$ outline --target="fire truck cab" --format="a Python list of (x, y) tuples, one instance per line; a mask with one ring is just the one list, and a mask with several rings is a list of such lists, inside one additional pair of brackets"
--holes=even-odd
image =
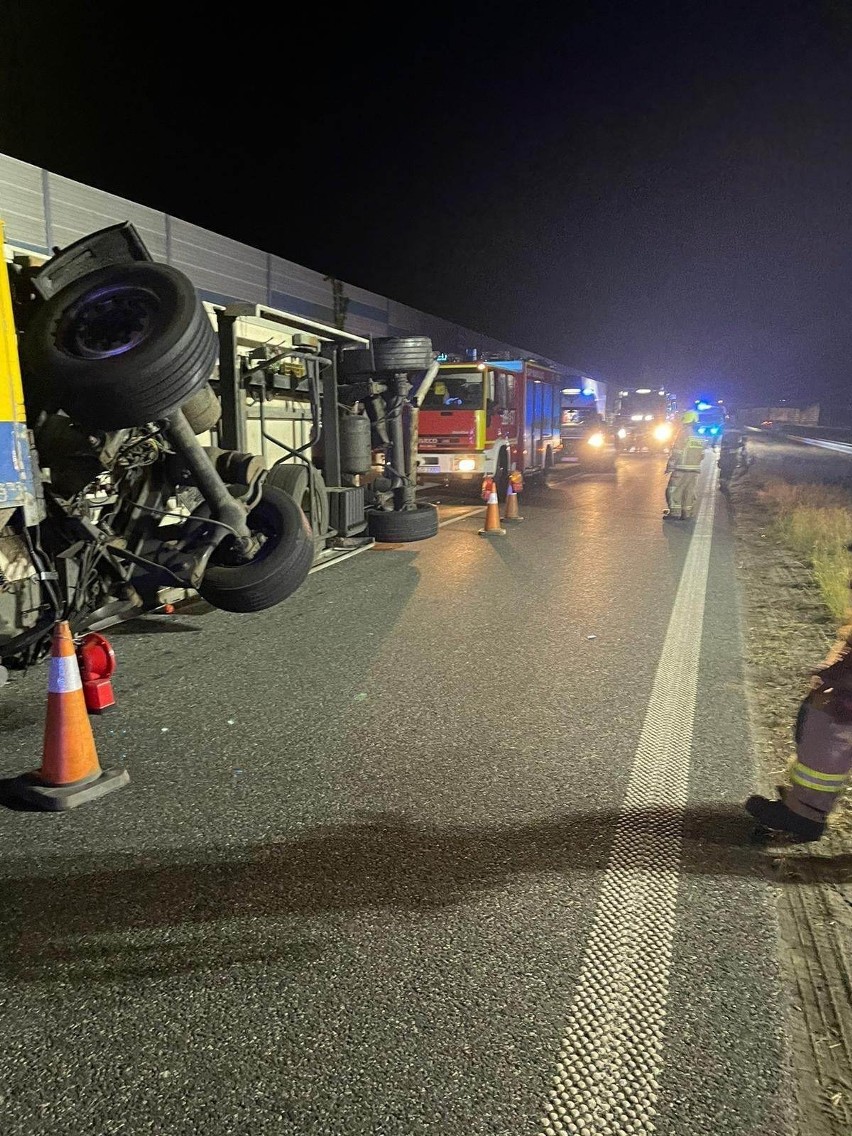
[(613, 423), (616, 449), (620, 452), (635, 452), (668, 453), (675, 433), (674, 418), (677, 404), (674, 396), (665, 390), (643, 387), (632, 390), (623, 390), (619, 392)]
[(539, 361), (524, 359), (442, 359), (434, 379), (419, 405), (418, 481), (423, 484), (464, 486), (465, 482), (480, 485), (484, 476), (494, 476), (499, 496), (505, 495), (510, 473), (515, 470), (527, 475), (542, 474), (554, 466), (561, 452), (560, 421), (560, 391), (564, 380), (556, 370)]
[(615, 450), (610, 431), (601, 412), (596, 384), (563, 387), (561, 391), (561, 439), (562, 447), (561, 460), (587, 470), (613, 470), (615, 466)]

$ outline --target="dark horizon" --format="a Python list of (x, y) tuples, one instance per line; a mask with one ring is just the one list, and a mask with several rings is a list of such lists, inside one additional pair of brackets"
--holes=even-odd
[(107, 27), (92, 11), (75, 12), (73, 26), (30, 27), (23, 11), (11, 13), (0, 90), (7, 113), (0, 127), (1, 152), (173, 215), (407, 305), (587, 370), (617, 387), (650, 381), (668, 386), (684, 401), (705, 393), (738, 405), (821, 402), (828, 416), (852, 423), (850, 388), (852, 265), (845, 249), (852, 168), (852, 11), (849, 1), (786, 2), (739, 7), (707, 4), (582, 4), (559, 18), (475, 5), (408, 35), (382, 20), (386, 33), (345, 18), (310, 50), (281, 51), (279, 68), (250, 67), (250, 50), (232, 71), (154, 25), (136, 31), (129, 62), (127, 32)]

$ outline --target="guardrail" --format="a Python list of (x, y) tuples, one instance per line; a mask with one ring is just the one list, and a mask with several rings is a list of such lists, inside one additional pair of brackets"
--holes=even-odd
[(751, 432), (765, 435), (770, 438), (778, 438), (847, 455), (852, 455), (852, 431), (844, 428), (816, 427), (805, 427), (792, 424), (788, 426), (780, 423), (771, 429), (765, 429), (757, 427), (746, 427)]
[(828, 450), (845, 454), (852, 455), (852, 443), (835, 441), (823, 438), (812, 438), (794, 435), (784, 435), (790, 440), (798, 442), (802, 444), (814, 446)]

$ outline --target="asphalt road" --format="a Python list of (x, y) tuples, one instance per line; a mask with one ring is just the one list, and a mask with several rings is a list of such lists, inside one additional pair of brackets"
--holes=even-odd
[[(751, 844), (741, 802), (755, 786), (743, 693), (739, 607), (724, 502), (708, 480), (702, 514), (694, 526), (662, 523), (663, 461), (636, 455), (620, 459), (617, 476), (560, 481), (521, 498), (522, 522), (502, 537), (481, 538), (482, 511), (448, 508), (438, 537), (419, 546), (379, 546), (316, 575), (280, 608), (251, 618), (211, 612), (115, 629), (117, 708), (94, 723), (101, 763), (127, 765), (132, 783), (118, 794), (63, 815), (0, 811), (0, 1104), (3, 1136), (418, 1134), (658, 1133), (682, 1136), (784, 1136), (791, 1131), (775, 947), (772, 863)], [(39, 667), (0, 692), (0, 775), (38, 766), (47, 673)]]

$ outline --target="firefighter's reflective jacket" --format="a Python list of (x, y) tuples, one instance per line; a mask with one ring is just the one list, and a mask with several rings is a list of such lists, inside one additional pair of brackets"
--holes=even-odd
[(697, 472), (701, 465), (705, 451), (704, 442), (690, 432), (682, 432), (675, 440), (667, 465), (669, 471), (676, 470)]

